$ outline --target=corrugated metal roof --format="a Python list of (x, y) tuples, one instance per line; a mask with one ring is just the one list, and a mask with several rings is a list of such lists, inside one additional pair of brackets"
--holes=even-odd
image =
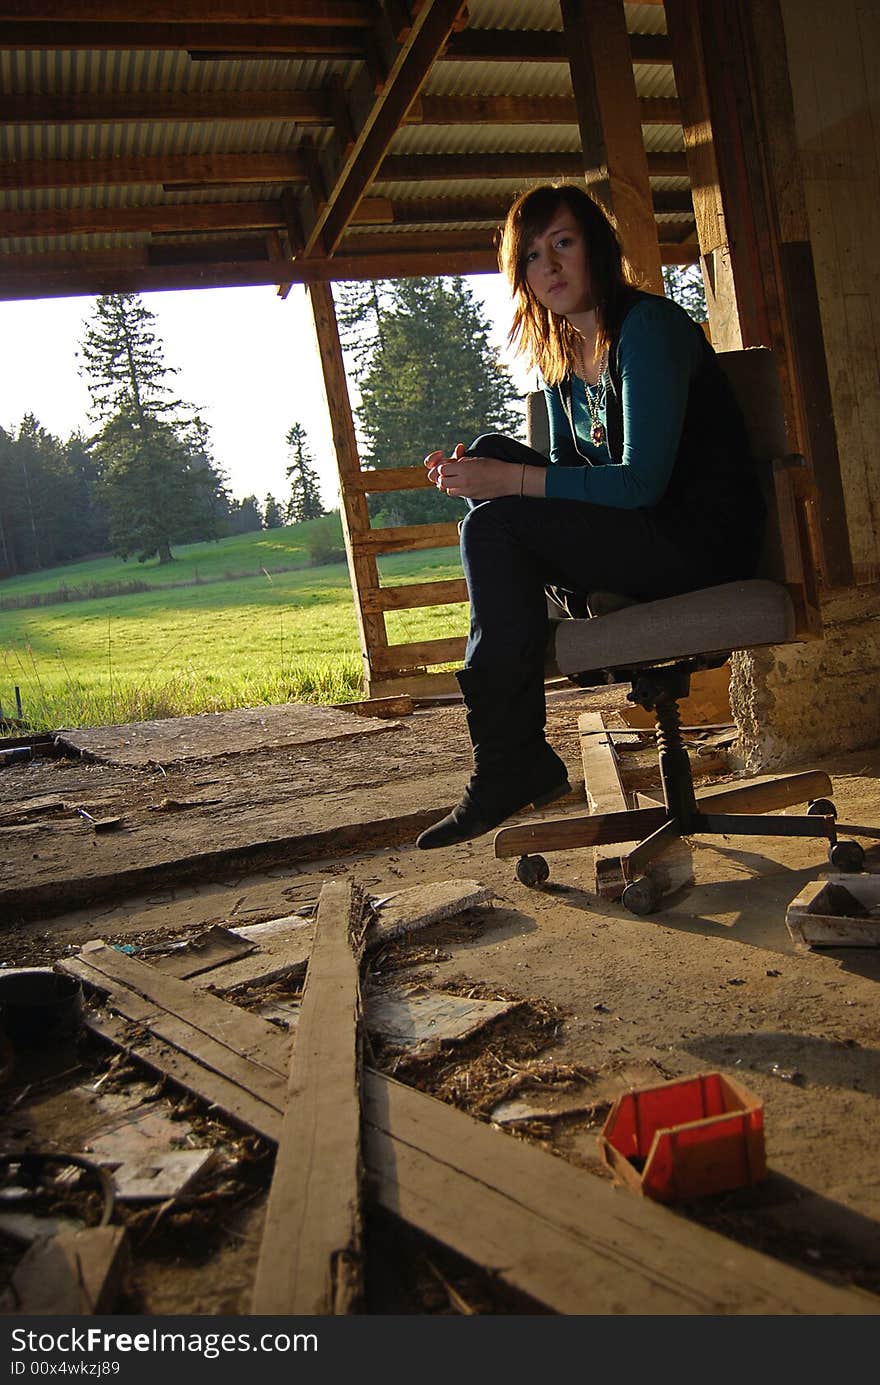
[[(335, 138), (330, 84), (337, 78), (348, 91), (364, 81), (366, 59), (242, 54), (198, 61), (182, 49), (148, 49), (132, 45), (118, 50), (0, 49), (0, 100), (18, 97), (18, 118), (0, 124), (0, 159), (9, 174), (0, 184), (0, 218), (14, 212), (45, 214), (45, 225), (63, 234), (43, 234), (38, 215), (34, 237), (20, 236), (14, 216), (0, 227), (0, 249), (8, 255), (53, 256), (119, 252), (121, 262), (152, 242), (149, 230), (65, 234), (65, 226), (82, 225), (77, 211), (156, 207), (154, 242), (170, 253), (178, 245), (244, 242), (242, 230), (207, 234), (196, 210), (217, 203), (278, 202), (284, 188), (278, 183), (243, 184), (240, 169), (213, 171), (205, 160), (232, 155), (247, 159), (295, 152), (299, 157), (284, 210), (295, 241), (297, 215), (308, 232), (309, 209), (333, 191), (334, 166), (327, 152)], [(453, 35), (450, 46), (466, 41), (468, 30), (480, 36), (474, 60), (437, 56), (425, 75), (411, 117), (387, 133), (385, 151), (392, 156), (575, 155), (580, 139), (568, 63), (561, 60), (510, 60), (518, 45), (510, 32), (560, 36), (548, 42), (551, 54), (563, 40), (559, 0), (470, 0), (467, 29)], [(534, 178), (482, 176), (419, 178), (417, 168), (382, 179), (381, 170), (373, 183), (339, 182), (345, 212), (334, 245), (361, 198), (379, 196), (404, 209), (418, 202), (427, 214), (433, 201), (440, 219), (403, 225), (369, 225), (371, 248), (405, 231), (411, 243), (423, 231), (427, 248), (434, 226), (449, 245), (449, 232), (467, 233), (486, 226), (486, 198), (502, 202)], [(633, 68), (637, 95), (644, 100), (675, 98), (675, 83), (670, 61), (636, 62)], [(627, 24), (631, 35), (664, 35), (666, 26), (662, 4), (626, 5)], [(647, 152), (681, 152), (683, 143), (680, 125), (643, 125)], [(82, 186), (43, 186), (52, 179), (30, 171), (30, 165), (59, 160), (61, 182), (81, 168)], [(546, 125), (531, 106), (512, 120), (503, 100), (558, 103)], [(171, 234), (161, 208), (193, 207), (192, 223)], [(217, 103), (190, 119), (170, 98), (189, 96)], [(45, 120), (34, 119), (33, 102), (76, 98), (82, 103), (46, 112)], [(277, 93), (306, 97), (311, 109), (289, 117)], [(688, 187), (685, 178), (653, 179), (653, 188), (668, 193)], [(470, 122), (467, 103), (495, 97), (502, 103), (490, 112), (474, 105)], [(484, 57), (494, 30), (506, 59)], [(431, 98), (455, 100), (456, 112), (438, 115)], [(381, 106), (383, 90), (374, 73), (366, 86)], [(98, 161), (117, 161), (120, 167), (103, 170), (97, 182)], [(25, 168), (24, 186), (18, 186), (13, 165)], [(348, 242), (362, 234), (352, 222)], [(461, 206), (462, 219), (444, 221)], [(118, 100), (138, 102), (121, 112)], [(201, 169), (186, 165), (186, 159), (203, 161)], [(192, 187), (167, 186), (182, 179)], [(234, 29), (228, 53), (235, 53)]]

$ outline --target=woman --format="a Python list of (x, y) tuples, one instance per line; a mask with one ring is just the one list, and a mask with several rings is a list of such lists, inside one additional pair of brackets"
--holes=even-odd
[(464, 667), (458, 675), (474, 754), (474, 772), (459, 806), (417, 838), (422, 849), (444, 846), (477, 837), (528, 805), (544, 805), (570, 790), (565, 765), (545, 741), (544, 659), (548, 635), (547, 592), (574, 614), (587, 615), (586, 597), (593, 591), (615, 592), (638, 602), (752, 576), (759, 554), (764, 508), (742, 421), (729, 385), (700, 327), (673, 301), (635, 289), (614, 230), (603, 210), (576, 185), (538, 186), (517, 199), (508, 215), (498, 256), (516, 303), (509, 342), (542, 372), (550, 425), (550, 460), (510, 438), (489, 434), (447, 456), (436, 450), (425, 459), (430, 479), (446, 494), (467, 499), (470, 509), (461, 526), (461, 554), (472, 610)]

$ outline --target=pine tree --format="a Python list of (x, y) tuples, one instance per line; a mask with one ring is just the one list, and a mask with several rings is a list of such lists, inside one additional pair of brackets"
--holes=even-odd
[[(408, 279), (394, 283), (391, 304), (383, 319), (383, 340), (360, 381), (361, 401), (357, 414), (363, 441), (363, 459), (366, 467), (422, 466), (424, 454), (436, 448), (450, 450), (459, 440), (467, 444), (484, 431), (518, 434), (522, 432), (522, 413), (517, 407), (518, 395), (507, 371), (499, 362), (489, 340), (490, 326), (470, 289), (460, 277), (448, 279)], [(416, 524), (453, 519), (465, 506), (427, 487), (369, 499), (372, 516), (381, 512), (386, 523)]]
[(292, 453), (293, 459), (285, 473), (291, 484), (291, 493), (287, 508), (287, 522), (298, 523), (321, 516), (325, 513), (320, 493), (318, 476), (313, 464), (314, 460), (309, 450), (306, 430), (298, 423), (294, 423), (289, 430), (285, 440)]
[(333, 295), (341, 341), (352, 377), (357, 382), (369, 367), (373, 354), (384, 347), (383, 320), (393, 301), (393, 280), (340, 282), (333, 286)]
[(172, 542), (214, 536), (223, 482), (210, 460), (207, 426), (175, 397), (168, 381), (177, 372), (165, 364), (163, 347), (154, 330), (155, 317), (136, 294), (100, 296), (81, 344), (81, 373), (87, 380), (92, 400), (92, 417), (100, 426), (93, 449), (101, 470), (101, 496), (106, 508), (113, 547), (124, 559), (135, 552), (141, 562), (157, 554), (161, 564), (173, 560)]
[(271, 529), (283, 526), (283, 516), (281, 508), (278, 502), (270, 492), (266, 497), (264, 505), (263, 518), (263, 524), (266, 529)]

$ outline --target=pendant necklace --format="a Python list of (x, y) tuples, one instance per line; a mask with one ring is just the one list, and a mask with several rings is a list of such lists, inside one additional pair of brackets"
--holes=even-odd
[[(591, 420), (590, 439), (594, 446), (600, 447), (606, 442), (607, 432), (600, 416), (600, 408), (605, 403), (606, 389), (605, 360), (595, 386), (591, 387), (583, 377), (579, 375), (584, 385), (584, 391)], [(564, 410), (569, 423), (576, 454), (591, 465), (597, 464), (579, 449), (574, 422), (570, 382), (567, 388), (560, 386), (559, 391)], [(590, 391), (595, 389), (595, 395)]]
[(604, 369), (594, 387), (595, 393), (591, 392), (591, 386), (584, 380), (584, 386), (586, 399), (592, 422), (590, 433), (591, 442), (598, 447), (603, 445), (606, 440), (606, 430), (600, 416), (600, 392), (604, 403)]

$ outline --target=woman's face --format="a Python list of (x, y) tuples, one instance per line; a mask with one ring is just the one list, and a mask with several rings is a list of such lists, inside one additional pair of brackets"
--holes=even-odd
[(560, 202), (544, 231), (536, 236), (526, 248), (525, 261), (525, 280), (540, 304), (555, 313), (567, 317), (587, 312), (595, 307), (584, 234), (579, 221), (564, 202)]

